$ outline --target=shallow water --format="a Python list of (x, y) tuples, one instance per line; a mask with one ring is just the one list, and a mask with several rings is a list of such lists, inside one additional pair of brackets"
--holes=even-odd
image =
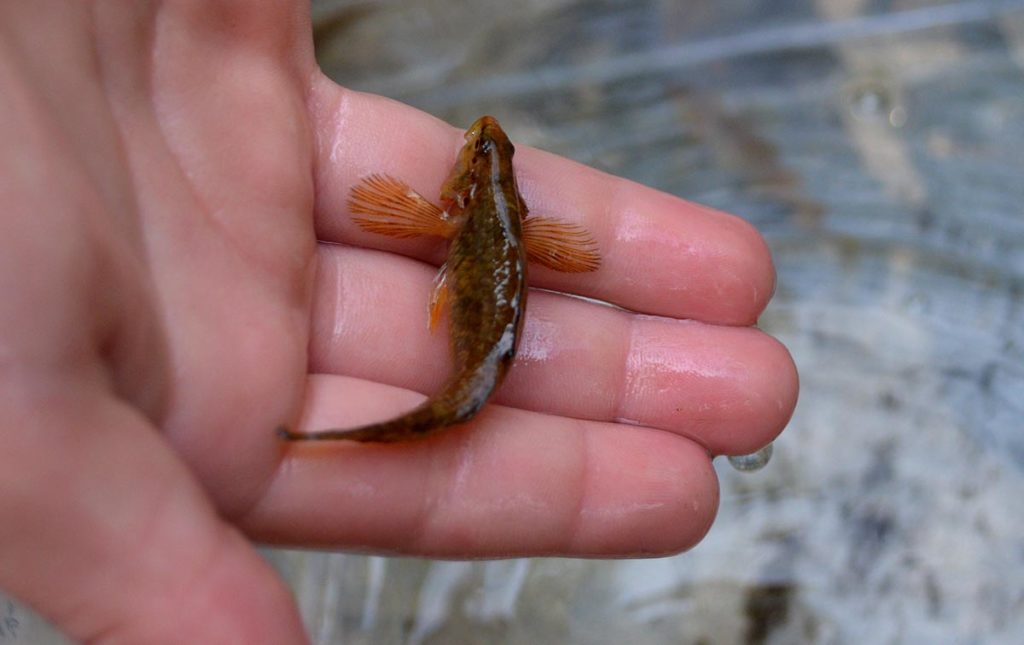
[[(620, 562), (547, 559), (462, 563), (275, 550), (265, 553), (292, 584), (315, 643), (382, 643), (1019, 643), (1024, 634), (1024, 1), (936, 2), (883, 0), (628, 2), (578, 0), (348, 2), (314, 1), (319, 55), (330, 75), (348, 86), (392, 96), (463, 127), (482, 113), (495, 113), (515, 139), (747, 218), (765, 234), (774, 251), (780, 288), (760, 324), (790, 347), (802, 374), (801, 402), (767, 469), (739, 474), (721, 460), (721, 514), (707, 538), (694, 551), (671, 558)], [(22, 634), (46, 632), (22, 611)]]

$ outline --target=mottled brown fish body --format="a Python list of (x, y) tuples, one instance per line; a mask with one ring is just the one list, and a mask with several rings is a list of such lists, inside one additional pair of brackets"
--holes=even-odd
[(512, 166), (513, 146), (494, 118), (484, 116), (466, 132), (467, 141), (442, 192), (442, 201), (457, 230), (451, 239), (446, 263), (447, 299), (449, 306), (449, 342), (454, 372), (439, 391), (418, 407), (396, 419), (351, 430), (328, 431), (301, 435), (284, 433), (285, 438), (298, 439), (391, 442), (406, 440), (470, 420), (483, 406), (502, 381), (515, 356), (523, 324), (527, 293), (527, 261), (522, 236), (522, 221), (526, 213)]
[(473, 181), (466, 195), (462, 226), (450, 243), (447, 264), (449, 311), (449, 340), (455, 373), (437, 397), (444, 406), (438, 406), (439, 422), (446, 426), (464, 422), (475, 414), (502, 381), (515, 356), (523, 324), (527, 295), (527, 259), (522, 237), (522, 220), (526, 213), (512, 166), (514, 148), (495, 120), (483, 116), (469, 132), (480, 132), (466, 143), (474, 149), (471, 164)]
[(288, 440), (350, 440), (368, 442), (397, 442), (419, 437), (469, 420), (480, 410), (501, 383), (514, 358), (523, 325), (527, 292), (527, 260), (560, 272), (577, 273), (596, 271), (602, 262), (595, 241), (581, 225), (529, 214), (520, 195), (512, 165), (514, 148), (494, 118), (484, 116), (465, 133), (465, 142), (441, 191), (439, 207), (399, 180), (386, 175), (367, 175), (351, 191), (349, 206), (355, 223), (364, 231), (394, 237), (437, 236), (449, 241), (448, 259), (439, 273), (430, 302), (430, 324), (433, 329), (446, 304), (449, 312), (449, 342), (454, 372), (436, 394), (410, 412), (395, 419), (350, 430), (296, 432), (280, 429), (278, 435)]

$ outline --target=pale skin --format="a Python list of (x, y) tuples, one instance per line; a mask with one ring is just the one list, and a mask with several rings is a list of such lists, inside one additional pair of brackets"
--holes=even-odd
[(516, 160), (524, 197), (534, 212), (584, 225), (603, 251), (600, 272), (569, 275), (534, 269), (532, 284), (613, 302), (628, 312), (550, 293), (532, 292), (520, 356), (493, 405), (472, 423), (421, 442), (389, 446), (283, 444), (273, 432), (282, 422), (301, 430), (354, 426), (401, 413), (439, 385), (447, 367), (445, 334), (426, 329), (426, 302), (443, 247), (430, 240), (396, 240), (357, 230), (345, 206), (349, 189), (366, 173), (387, 173), (434, 197), (461, 142), (461, 130), (403, 105), (340, 88), (316, 70), (306, 2), (59, 2), (0, 4), (0, 587), (34, 606), (76, 640), (98, 643), (185, 642), (302, 643), (306, 638), (287, 588), (255, 553), (254, 542), (450, 557), (551, 555), (611, 557), (674, 553), (694, 546), (707, 532), (719, 502), (711, 456), (752, 452), (780, 433), (795, 406), (798, 379), (788, 352), (752, 326), (773, 292), (774, 272), (764, 240), (743, 221), (520, 145)]

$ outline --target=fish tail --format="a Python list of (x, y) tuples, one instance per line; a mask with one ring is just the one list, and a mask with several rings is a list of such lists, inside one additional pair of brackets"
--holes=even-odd
[(283, 428), (278, 429), (278, 436), (289, 441), (326, 441), (345, 440), (361, 442), (391, 443), (426, 437), (442, 429), (469, 421), (482, 407), (494, 386), (482, 391), (461, 379), (454, 379), (432, 397), (404, 415), (385, 421), (351, 429), (335, 429), (312, 432), (296, 432)]

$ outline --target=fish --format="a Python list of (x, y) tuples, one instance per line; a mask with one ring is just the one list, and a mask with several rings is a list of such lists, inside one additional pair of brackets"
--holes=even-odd
[(522, 333), (528, 296), (528, 262), (560, 271), (574, 273), (597, 271), (602, 258), (592, 236), (579, 225), (530, 214), (520, 192), (513, 166), (514, 145), (493, 116), (482, 116), (465, 132), (465, 141), (440, 192), (439, 205), (435, 205), (399, 179), (376, 173), (363, 178), (350, 192), (349, 207), (359, 228), (373, 233), (395, 237), (436, 236), (449, 240), (447, 257), (435, 278), (428, 309), (428, 327), (435, 329), (444, 311), (448, 311), (449, 345), (453, 371), (438, 391), (413, 410), (393, 419), (356, 428), (298, 432), (281, 429), (279, 435), (289, 441), (350, 440), (360, 442), (394, 443), (424, 437), (471, 420), (500, 386), (514, 360)]

